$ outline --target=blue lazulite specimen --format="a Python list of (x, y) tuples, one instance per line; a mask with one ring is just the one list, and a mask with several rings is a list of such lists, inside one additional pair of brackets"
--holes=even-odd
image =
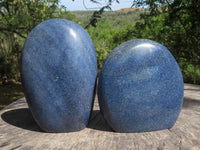
[(173, 56), (171, 54), (166, 47), (154, 41), (142, 39), (134, 39), (126, 42), (120, 45), (113, 50), (104, 63), (99, 79), (98, 94), (101, 112), (106, 120), (113, 129), (118, 132), (139, 132), (159, 130), (170, 128), (174, 125), (181, 110), (183, 99), (183, 95), (184, 87), (182, 75), (179, 67)]
[(33, 116), (40, 127), (47, 132), (66, 132), (77, 131), (85, 128), (88, 122), (93, 103), (96, 79), (97, 71), (97, 63), (95, 50), (91, 39), (86, 31), (82, 27), (75, 23), (64, 19), (52, 19), (41, 23), (34, 28), (28, 36), (25, 42), (22, 54), (22, 67), (21, 71), (22, 77), (22, 81), (24, 88), (24, 93)]

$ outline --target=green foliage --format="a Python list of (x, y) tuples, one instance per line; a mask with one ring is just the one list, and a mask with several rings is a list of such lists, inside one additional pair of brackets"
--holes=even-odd
[[(138, 38), (152, 39), (166, 46), (171, 52), (175, 58), (178, 62), (181, 68), (184, 80), (186, 82), (197, 84), (200, 84), (200, 76), (199, 72), (200, 68), (199, 64), (199, 47), (196, 45), (200, 45), (199, 41), (193, 44), (191, 43), (192, 39), (186, 34), (186, 30), (187, 24), (183, 26), (181, 22), (176, 18), (171, 20), (170, 17), (168, 5), (165, 3), (157, 5), (151, 5), (152, 9), (136, 9), (133, 11), (126, 9), (115, 12), (105, 12), (97, 22), (96, 28), (92, 27), (88, 28), (88, 32), (92, 38), (96, 49), (98, 62), (98, 67), (100, 70), (105, 60), (113, 48), (126, 41), (131, 39)], [(199, 38), (199, 30), (194, 29), (194, 34), (190, 33), (194, 40)], [(188, 15), (181, 16), (182, 20), (185, 20), (185, 16), (188, 20)], [(88, 18), (85, 18), (83, 22), (86, 22)], [(77, 13), (77, 18), (81, 19)], [(157, 6), (159, 8), (153, 8)], [(141, 17), (139, 18), (140, 13)]]
[(183, 78), (184, 78), (184, 82), (196, 84), (200, 84), (200, 66), (199, 64), (195, 65), (184, 61), (182, 59), (179, 64), (182, 70)]
[(20, 36), (24, 38), (25, 38), (27, 34), (31, 31), (31, 29), (41, 22), (50, 18), (57, 16), (57, 17), (61, 16), (61, 9), (64, 7), (60, 8), (58, 6), (58, 0), (36, 0), (32, 1), (22, 0), (2, 0), (0, 4), (1, 19), (0, 24), (1, 22), (0, 31), (3, 32), (10, 32), (15, 33)]
[(135, 0), (133, 4), (135, 6), (143, 6), (148, 7), (150, 11), (145, 13), (141, 15), (142, 22), (138, 22), (135, 26), (137, 30), (135, 30), (135, 36), (138, 38), (145, 38), (154, 40), (159, 42), (166, 46), (172, 53), (178, 62), (182, 70), (183, 75), (186, 82), (194, 83), (196, 84), (200, 84), (199, 66), (200, 62), (200, 20), (199, 15), (200, 11), (199, 7), (200, 5), (200, 1), (188, 0), (189, 1), (183, 0), (164, 0), (166, 1), (160, 0), (143, 0), (139, 1)]
[(12, 78), (17, 79), (20, 75), (19, 70), (20, 66), (20, 62), (21, 52), (25, 39), (30, 31), (38, 24), (48, 19), (53, 18), (64, 18), (72, 20), (76, 17), (65, 9), (63, 6), (59, 7), (58, 0), (35, 0), (31, 1), (23, 0), (1, 0), (0, 3), (0, 60), (0, 80), (3, 76), (7, 76), (7, 78)]
[[(90, 26), (87, 30), (92, 39), (95, 46), (97, 56), (98, 66), (100, 70), (105, 60), (111, 51), (117, 46), (123, 42), (135, 38), (134, 35), (134, 24), (138, 19), (139, 21), (140, 10), (138, 9), (123, 9), (125, 10), (115, 11), (108, 11), (101, 15), (101, 18), (98, 19), (96, 23), (96, 27)], [(92, 11), (75, 11), (74, 13), (82, 26), (84, 27), (88, 25), (89, 21), (89, 19), (93, 13)]]
[[(59, 17), (74, 21), (86, 28), (94, 43), (96, 50), (98, 62), (98, 67), (100, 70), (105, 60), (113, 48), (126, 41), (131, 39), (138, 38), (152, 39), (166, 46), (174, 56), (181, 68), (185, 82), (200, 84), (200, 16), (199, 18), (200, 11), (199, 7), (200, 5), (200, 1), (190, 0), (133, 0), (133, 6), (140, 7), (139, 9), (125, 9), (118, 11), (104, 11), (110, 9), (113, 1), (109, 0), (107, 4), (98, 11), (77, 11), (72, 13), (65, 10), (63, 6), (59, 7), (58, 0), (35, 0), (31, 1), (19, 0), (0, 0), (0, 70), (0, 77), (5, 75), (9, 78), (19, 78), (19, 66), (21, 51), (24, 41), (29, 32), (39, 23), (47, 19)], [(101, 1), (96, 0), (91, 0), (96, 3)], [(142, 9), (143, 5), (145, 9)]]
[(91, 27), (87, 30), (91, 37), (95, 46), (96, 51), (97, 55), (98, 64), (98, 68), (101, 69), (104, 62), (107, 57), (112, 50), (113, 49), (120, 44), (124, 42), (133, 38), (132, 32), (133, 26), (132, 24), (127, 24), (117, 28), (113, 28), (113, 26), (108, 22), (104, 20), (99, 20), (96, 27), (97, 28)]

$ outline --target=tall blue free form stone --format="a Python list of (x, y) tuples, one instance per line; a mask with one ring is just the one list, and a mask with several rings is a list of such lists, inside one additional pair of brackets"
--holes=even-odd
[(176, 121), (182, 107), (184, 86), (181, 72), (177, 63), (166, 47), (154, 41), (142, 39), (136, 39), (134, 40), (128, 41), (120, 45), (111, 52), (104, 64), (99, 78), (98, 93), (100, 108), (104, 117), (108, 123), (115, 131), (122, 132), (138, 132), (151, 131), (171, 128)]
[(64, 132), (77, 131), (85, 128), (88, 122), (93, 103), (97, 71), (97, 63), (95, 50), (91, 39), (87, 33), (82, 27), (75, 23), (64, 19), (52, 19), (41, 23), (34, 28), (28, 36), (24, 45), (22, 56), (22, 81), (24, 88), (24, 93), (33, 116), (38, 124), (44, 131), (51, 132)]

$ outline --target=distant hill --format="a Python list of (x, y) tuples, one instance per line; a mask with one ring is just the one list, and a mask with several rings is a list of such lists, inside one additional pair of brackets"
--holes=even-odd
[[(144, 9), (138, 8), (122, 8), (122, 9), (115, 11), (107, 11), (104, 13), (103, 14), (101, 20), (107, 21), (111, 24), (117, 26), (123, 24), (129, 24), (127, 23), (133, 24), (140, 19), (139, 18), (139, 17), (142, 12), (144, 12)], [(77, 19), (84, 25), (86, 25), (89, 21), (94, 11), (72, 11), (73, 14), (75, 14)]]
[(140, 8), (122, 8), (122, 9), (115, 11), (121, 13), (126, 13), (131, 12), (137, 10), (143, 10)]
[(150, 11), (148, 9), (140, 8), (123, 8), (121, 9), (116, 11), (116, 12), (123, 13), (129, 13), (135, 11), (140, 11), (141, 13), (148, 12)]
[(81, 21), (82, 24), (86, 25), (89, 21), (94, 11), (71, 11), (71, 13), (73, 13), (79, 21)]

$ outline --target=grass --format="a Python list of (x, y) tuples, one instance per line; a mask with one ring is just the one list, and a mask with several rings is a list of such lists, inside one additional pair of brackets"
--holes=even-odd
[(24, 96), (21, 83), (17, 82), (14, 83), (13, 83), (6, 85), (0, 85), (0, 110), (4, 108), (4, 107), (8, 105), (14, 101), (20, 98), (24, 97)]

